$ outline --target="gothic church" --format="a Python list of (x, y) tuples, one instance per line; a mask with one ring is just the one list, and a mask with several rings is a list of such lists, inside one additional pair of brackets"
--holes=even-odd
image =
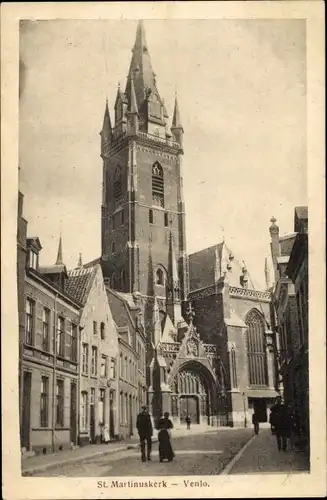
[[(114, 122), (111, 121), (108, 103), (106, 103), (101, 138), (101, 155), (103, 162), (103, 189), (101, 215), (102, 247), (101, 264), (108, 287), (114, 290), (125, 303), (127, 309), (132, 307), (138, 311), (136, 328), (143, 332), (147, 340), (147, 378), (148, 400), (151, 412), (156, 418), (163, 411), (169, 411), (176, 424), (183, 423), (189, 414), (194, 424), (246, 426), (255, 408), (262, 421), (267, 421), (267, 410), (276, 397), (275, 384), (275, 359), (269, 349), (271, 292), (254, 290), (245, 265), (238, 262), (224, 242), (189, 256), (186, 250), (185, 219), (185, 207), (183, 195), (183, 129), (177, 96), (170, 128), (168, 114), (153, 71), (143, 24), (139, 21), (125, 91), (118, 87), (114, 108)], [(122, 313), (112, 310), (113, 317)]]

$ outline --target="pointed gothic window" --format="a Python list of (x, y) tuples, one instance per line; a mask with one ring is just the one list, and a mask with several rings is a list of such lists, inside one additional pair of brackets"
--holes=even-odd
[(249, 386), (267, 386), (267, 367), (266, 350), (264, 332), (265, 332), (264, 319), (258, 310), (252, 309), (248, 314), (245, 321), (248, 326), (247, 335), (248, 369), (249, 367)]
[(114, 254), (115, 254), (115, 242), (112, 242), (111, 247), (111, 253)]
[(165, 273), (163, 269), (159, 267), (156, 271), (156, 285), (160, 285), (163, 286), (165, 285)]
[(122, 184), (121, 173), (121, 169), (118, 165), (117, 167), (114, 176), (114, 191), (115, 209), (119, 208), (122, 204)]
[(152, 204), (156, 206), (164, 207), (164, 181), (163, 170), (160, 164), (157, 161), (152, 168)]
[(231, 388), (234, 389), (238, 387), (237, 373), (236, 362), (236, 352), (234, 346), (229, 353), (230, 357), (230, 361), (231, 379)]

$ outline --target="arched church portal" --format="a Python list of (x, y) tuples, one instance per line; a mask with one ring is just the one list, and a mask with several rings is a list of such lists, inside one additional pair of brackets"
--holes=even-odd
[(200, 363), (190, 361), (181, 366), (171, 385), (171, 411), (173, 419), (177, 423), (184, 423), (188, 414), (191, 419), (192, 424), (197, 424), (210, 425), (211, 421), (211, 416), (215, 414), (214, 393), (215, 382), (211, 374), (207, 368)]

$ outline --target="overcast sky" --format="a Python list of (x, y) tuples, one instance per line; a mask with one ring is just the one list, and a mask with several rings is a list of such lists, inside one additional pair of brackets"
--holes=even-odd
[[(264, 258), (270, 254), (269, 224), (272, 214), (277, 218), (281, 234), (293, 231), (294, 206), (307, 204), (306, 155), (306, 98), (305, 23), (300, 20), (236, 20), (151, 21), (144, 22), (147, 41), (160, 95), (164, 98), (168, 113), (172, 116), (174, 95), (177, 89), (184, 132), (184, 189), (186, 208), (187, 249), (189, 253), (220, 242), (224, 233), (226, 242), (238, 259), (245, 261), (253, 280), (264, 286)], [(64, 259), (68, 268), (75, 267), (81, 251), (84, 262), (100, 256), (100, 219), (102, 168), (100, 153), (100, 136), (106, 96), (112, 117), (118, 81), (124, 89), (134, 43), (137, 21), (56, 21), (23, 22), (20, 30), (21, 58), (25, 67), (20, 105), (20, 147), (21, 189), (25, 195), (24, 215), (28, 220), (28, 235), (39, 237), (43, 246), (41, 264), (55, 262), (61, 220), (62, 226)]]

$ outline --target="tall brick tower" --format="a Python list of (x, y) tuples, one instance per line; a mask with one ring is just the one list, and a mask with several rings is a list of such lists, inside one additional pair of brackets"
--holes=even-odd
[(181, 305), (188, 293), (188, 261), (186, 251), (185, 224), (185, 209), (183, 195), (182, 166), (183, 146), (183, 129), (176, 95), (170, 132), (168, 125), (168, 114), (163, 100), (159, 93), (151, 62), (142, 21), (138, 25), (125, 91), (118, 87), (114, 108), (114, 124), (111, 123), (109, 109), (106, 103), (101, 139), (101, 155), (103, 162), (102, 237), (102, 254), (101, 258), (104, 276), (110, 279), (111, 287), (118, 291), (137, 294), (143, 298), (145, 313), (149, 320), (158, 303), (160, 312), (168, 313), (175, 326), (181, 318)]

